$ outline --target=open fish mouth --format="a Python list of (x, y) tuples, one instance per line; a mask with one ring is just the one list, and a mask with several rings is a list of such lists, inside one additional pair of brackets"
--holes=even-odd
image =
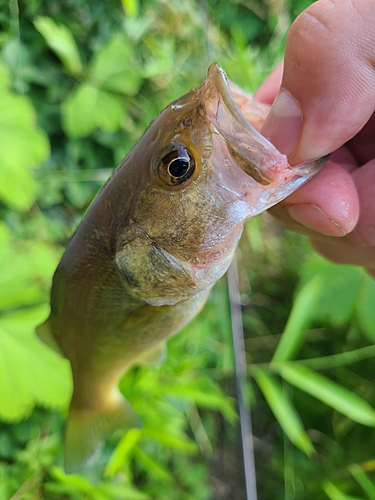
[(249, 212), (246, 218), (252, 217), (271, 207), (289, 195), (317, 173), (327, 160), (328, 156), (310, 161), (294, 166), (289, 164), (286, 156), (279, 151), (259, 132), (269, 112), (269, 108), (255, 100), (252, 95), (245, 92), (229, 80), (224, 71), (216, 62), (209, 67), (207, 77), (201, 88), (204, 97), (203, 102), (214, 133), (212, 163), (218, 163), (224, 159), (225, 168), (221, 170), (222, 185), (225, 189), (237, 193), (248, 206)]

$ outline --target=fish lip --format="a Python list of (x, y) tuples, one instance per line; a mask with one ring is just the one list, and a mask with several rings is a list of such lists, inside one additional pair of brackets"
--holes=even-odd
[(232, 93), (229, 86), (229, 81), (225, 72), (221, 66), (215, 62), (210, 65), (207, 74), (207, 80), (213, 84), (217, 90), (225, 106), (232, 116), (241, 127), (258, 141), (263, 146), (280, 154), (270, 141), (269, 141), (259, 132), (255, 129), (245, 117), (239, 108), (233, 97)]
[[(221, 186), (244, 203), (242, 212), (244, 219), (255, 216), (276, 204), (291, 194), (317, 173), (327, 161), (328, 157), (314, 159), (298, 165), (291, 166), (286, 155), (277, 150), (275, 146), (259, 132), (270, 108), (256, 101), (251, 94), (245, 92), (230, 81), (223, 70), (217, 63), (212, 63), (208, 70), (207, 77), (201, 88), (201, 99), (204, 104), (207, 118), (211, 124), (213, 135), (213, 154), (210, 162), (220, 178)], [(258, 109), (260, 114), (256, 116)]]

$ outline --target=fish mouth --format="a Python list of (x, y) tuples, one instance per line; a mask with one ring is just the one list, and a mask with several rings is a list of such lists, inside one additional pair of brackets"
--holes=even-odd
[[(201, 88), (206, 113), (213, 129), (213, 152), (211, 160), (214, 166), (218, 165), (223, 187), (228, 190), (238, 194), (247, 204), (249, 208), (249, 212), (246, 218), (252, 217), (271, 207), (292, 193), (317, 173), (327, 160), (329, 156), (312, 160), (293, 166), (289, 164), (286, 155), (282, 154), (259, 132), (268, 114), (270, 108), (256, 101), (252, 95), (245, 92), (228, 79), (224, 71), (217, 63), (212, 63), (208, 70), (207, 77)], [(222, 164), (223, 168), (219, 167), (220, 159)]]

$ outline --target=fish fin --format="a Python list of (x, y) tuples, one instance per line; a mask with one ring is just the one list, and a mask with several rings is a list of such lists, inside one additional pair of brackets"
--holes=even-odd
[(52, 334), (49, 319), (46, 320), (46, 321), (37, 327), (36, 328), (36, 333), (40, 340), (56, 352), (62, 356), (65, 357), (55, 339)]
[(161, 341), (161, 342), (143, 352), (135, 361), (135, 364), (148, 365), (156, 365), (160, 364), (166, 360), (167, 354), (167, 348), (166, 341)]
[(77, 409), (71, 406), (65, 436), (65, 447), (64, 466), (66, 473), (73, 473), (91, 465), (95, 462), (101, 451), (105, 437), (118, 429), (123, 428), (139, 427), (140, 423), (139, 418), (129, 404), (118, 391), (109, 408), (101, 409)]

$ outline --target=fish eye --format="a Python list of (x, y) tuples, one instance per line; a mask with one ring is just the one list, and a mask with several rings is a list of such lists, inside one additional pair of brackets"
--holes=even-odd
[(195, 169), (195, 162), (192, 156), (187, 149), (181, 146), (173, 146), (173, 149), (160, 159), (158, 166), (158, 174), (160, 179), (164, 182), (170, 185), (175, 185), (182, 184), (191, 177)]

